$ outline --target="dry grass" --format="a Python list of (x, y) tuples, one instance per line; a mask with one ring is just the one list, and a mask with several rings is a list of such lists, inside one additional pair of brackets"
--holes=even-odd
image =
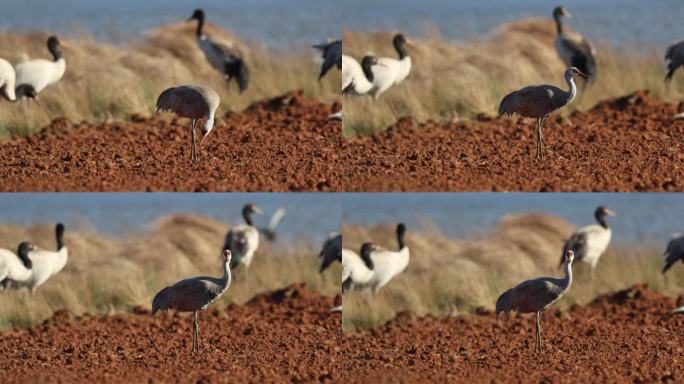
[[(0, 330), (37, 323), (45, 319), (58, 309), (67, 309), (76, 314), (127, 311), (139, 305), (150, 308), (152, 298), (158, 290), (183, 278), (199, 275), (221, 276), (220, 252), (227, 226), (213, 219), (190, 215), (177, 215), (163, 218), (156, 222), (150, 230), (125, 238), (108, 237), (93, 231), (87, 223), (66, 230), (65, 241), (69, 249), (69, 261), (62, 272), (49, 280), (32, 295), (25, 291), (12, 291), (0, 292)], [(246, 280), (238, 270), (229, 289), (221, 299), (220, 305), (231, 302), (244, 303), (258, 293), (280, 288), (296, 282), (304, 282), (311, 289), (334, 295), (339, 289), (339, 265), (319, 276), (317, 255), (321, 245), (305, 240), (298, 240), (289, 245), (277, 244), (277, 248), (266, 241), (262, 241)], [(54, 249), (54, 230), (52, 225), (36, 225), (25, 228), (12, 225), (1, 225), (0, 230), (0, 247), (15, 249), (18, 240), (29, 239), (45, 249)]]
[[(219, 112), (239, 111), (255, 101), (300, 89), (308, 96), (331, 102), (339, 97), (339, 71), (333, 71), (319, 84), (316, 80), (318, 71), (317, 54), (312, 48), (304, 47), (288, 52), (269, 50), (260, 45), (246, 47), (237, 38), (213, 25), (206, 25), (206, 33), (214, 38), (235, 43), (243, 47), (251, 73), (250, 89), (239, 96), (234, 82), (227, 88), (220, 74), (210, 67), (197, 45), (194, 33), (196, 24), (182, 22), (151, 31), (146, 38), (126, 45), (113, 45), (83, 37), (65, 41), (70, 47), (62, 49), (68, 66), (61, 82), (44, 89), (39, 96), (46, 109), (27, 101), (16, 104), (0, 102), (0, 138), (18, 134), (26, 134), (46, 125), (54, 118), (65, 117), (72, 121), (104, 121), (125, 119), (134, 114), (149, 115), (153, 113), (157, 96), (168, 87), (181, 84), (201, 84), (210, 86), (219, 92), (222, 102)], [(47, 33), (24, 34), (0, 32), (0, 56), (14, 64), (30, 58), (50, 58), (46, 47)]]
[[(537, 19), (505, 24), (498, 28), (489, 40), (470, 42), (451, 42), (434, 32), (422, 39), (414, 39), (417, 45), (408, 47), (413, 63), (411, 75), (403, 83), (389, 90), (375, 103), (368, 97), (349, 97), (344, 100), (344, 134), (348, 136), (358, 134), (373, 134), (381, 131), (400, 117), (411, 116), (420, 121), (429, 120), (448, 121), (470, 118), (480, 113), (496, 115), (500, 100), (508, 93), (527, 85), (547, 83), (566, 86), (563, 79), (564, 65), (558, 57), (553, 44), (555, 29), (552, 21)], [(582, 94), (571, 107), (586, 110), (600, 101), (625, 95), (637, 90), (648, 89), (654, 95), (671, 101), (680, 100), (684, 95), (684, 76), (676, 76), (668, 90), (663, 83), (664, 74), (663, 53), (653, 50), (646, 53), (614, 48), (605, 42), (597, 42), (599, 73), (595, 83)], [(391, 44), (393, 32), (368, 33), (344, 31), (345, 54), (359, 58), (370, 52), (378, 56), (397, 57)]]
[[(432, 314), (444, 316), (468, 313), (480, 307), (492, 310), (499, 294), (523, 280), (540, 276), (563, 275), (559, 265), (563, 242), (574, 230), (573, 226), (560, 218), (539, 214), (505, 216), (490, 232), (466, 239), (449, 238), (429, 224), (420, 229), (408, 228), (407, 241), (411, 254), (411, 259), (406, 271), (388, 284), (376, 295), (353, 291), (344, 297), (343, 327), (348, 330), (373, 326), (384, 323), (400, 311), (408, 310), (420, 315)], [(637, 246), (630, 244), (612, 244), (602, 258), (596, 270), (594, 292), (589, 285), (589, 269), (583, 262), (574, 266), (575, 278), (573, 285), (559, 305), (562, 309), (574, 303), (587, 303), (597, 294), (610, 292), (643, 282), (648, 283), (652, 289), (670, 294), (681, 293), (684, 289), (684, 266), (678, 265), (664, 278), (660, 272), (662, 265), (662, 249), (657, 246)], [(343, 229), (345, 248), (357, 250), (363, 242), (371, 239), (386, 247), (396, 248), (393, 226), (365, 227), (345, 225)]]

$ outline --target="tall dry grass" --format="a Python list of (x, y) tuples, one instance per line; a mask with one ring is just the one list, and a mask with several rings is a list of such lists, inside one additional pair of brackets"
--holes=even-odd
[[(448, 41), (436, 32), (428, 33), (428, 37), (413, 40), (417, 43), (407, 48), (412, 58), (412, 72), (404, 82), (388, 90), (375, 104), (370, 97), (347, 97), (344, 101), (344, 114), (343, 131), (346, 136), (378, 133), (402, 116), (411, 116), (420, 121), (428, 120), (449, 121), (469, 118), (479, 114), (496, 115), (500, 100), (508, 93), (528, 85), (549, 83), (566, 87), (563, 77), (564, 67), (554, 48), (555, 26), (551, 20), (536, 19), (504, 24), (491, 33), (491, 37), (480, 41), (460, 42)], [(653, 95), (670, 101), (679, 100), (684, 96), (684, 76), (677, 76), (669, 88), (664, 87), (664, 53), (652, 49), (647, 52), (613, 47), (608, 42), (597, 42), (599, 74), (594, 84), (581, 94), (569, 110), (576, 108), (586, 110), (600, 101), (621, 96), (642, 89), (650, 90)], [(391, 43), (393, 32), (366, 33), (345, 30), (343, 34), (345, 54), (359, 58), (370, 52), (378, 56), (397, 57)]]
[[(121, 46), (95, 41), (87, 36), (73, 39), (63, 39), (70, 47), (62, 49), (68, 66), (61, 82), (44, 89), (39, 96), (45, 108), (28, 101), (15, 104), (4, 101), (0, 103), (0, 138), (18, 134), (27, 134), (47, 124), (54, 118), (63, 117), (76, 122), (85, 121), (96, 122), (125, 119), (134, 114), (151, 115), (158, 95), (168, 87), (181, 84), (199, 84), (211, 86), (220, 94), (222, 102), (218, 113), (241, 110), (255, 101), (300, 89), (308, 96), (328, 102), (339, 98), (339, 71), (333, 71), (319, 84), (316, 80), (318, 72), (317, 53), (310, 47), (294, 48), (288, 51), (269, 49), (258, 43), (246, 45), (235, 36), (213, 25), (207, 24), (205, 33), (213, 38), (233, 42), (242, 47), (251, 72), (250, 88), (239, 96), (234, 82), (227, 88), (220, 74), (211, 67), (198, 47), (195, 38), (195, 23), (180, 22), (150, 31), (145, 38)], [(46, 47), (47, 33), (41, 32), (26, 34), (0, 31), (0, 56), (15, 65), (29, 58), (50, 58)]]
[[(200, 275), (220, 276), (222, 272), (220, 253), (228, 226), (216, 220), (194, 215), (175, 215), (160, 219), (148, 230), (123, 238), (100, 234), (84, 223), (74, 228), (67, 228), (64, 241), (69, 249), (69, 260), (64, 270), (49, 280), (32, 295), (25, 290), (0, 292), (0, 330), (34, 324), (45, 319), (58, 309), (67, 309), (76, 314), (127, 311), (139, 305), (150, 308), (152, 298), (158, 290), (183, 278)], [(337, 265), (322, 275), (318, 274), (318, 253), (321, 245), (302, 238), (287, 244), (262, 242), (251, 266), (249, 275), (245, 279), (238, 268), (228, 290), (220, 300), (219, 306), (230, 302), (244, 303), (258, 293), (270, 291), (297, 282), (304, 282), (310, 288), (333, 296), (339, 291), (340, 269)], [(27, 238), (46, 249), (54, 249), (54, 229), (52, 225), (35, 225), (26, 227), (0, 225), (0, 247), (15, 249), (18, 242)]]
[[(369, 327), (384, 323), (400, 311), (409, 310), (421, 316), (428, 314), (445, 316), (468, 313), (480, 307), (493, 310), (497, 297), (505, 290), (526, 279), (563, 274), (559, 266), (563, 243), (575, 228), (559, 217), (538, 214), (504, 216), (490, 231), (464, 239), (447, 237), (429, 223), (422, 228), (408, 228), (407, 242), (411, 255), (409, 266), (377, 294), (352, 292), (344, 296), (343, 326), (346, 330)], [(638, 283), (648, 283), (652, 289), (670, 294), (681, 294), (684, 290), (684, 265), (677, 265), (664, 278), (661, 273), (663, 248), (653, 245), (612, 244), (597, 266), (593, 291), (589, 282), (589, 268), (583, 263), (576, 263), (573, 269), (575, 279), (571, 288), (559, 304), (562, 309), (576, 303), (587, 303), (598, 294), (615, 291)], [(362, 243), (371, 239), (383, 246), (396, 249), (394, 226), (368, 227), (345, 225), (343, 229), (345, 248), (358, 250)]]

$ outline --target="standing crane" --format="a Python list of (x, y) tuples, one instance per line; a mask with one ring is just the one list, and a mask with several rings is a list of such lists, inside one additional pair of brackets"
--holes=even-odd
[(667, 66), (668, 72), (664, 80), (668, 84), (670, 83), (675, 72), (680, 66), (684, 65), (684, 39), (670, 46), (667, 50), (665, 56), (665, 61)]
[(206, 137), (211, 131), (214, 125), (215, 113), (220, 103), (220, 97), (214, 90), (208, 87), (195, 85), (183, 85), (167, 89), (161, 93), (157, 101), (156, 106), (156, 111), (168, 111), (176, 113), (179, 116), (192, 119), (191, 132), (192, 137), (191, 162), (197, 158), (195, 129), (198, 122), (203, 119), (207, 121), (200, 128), (202, 136), (199, 146), (200, 147)]
[(12, 286), (17, 288), (26, 287), (33, 292), (50, 278), (60, 272), (65, 266), (68, 260), (68, 248), (65, 246), (64, 239), (65, 226), (61, 222), (55, 225), (56, 251), (43, 250), (36, 247), (28, 247), (27, 257), (31, 262), (31, 275), (26, 279), (21, 281), (17, 281)]
[(370, 256), (372, 252), (378, 248), (376, 245), (370, 242), (365, 242), (360, 249), (360, 256), (351, 250), (345, 249), (342, 250), (342, 292), (345, 293), (352, 289), (359, 289), (366, 288), (373, 276), (375, 267), (373, 261)]
[(542, 133), (542, 126), (545, 119), (554, 112), (568, 105), (575, 99), (577, 92), (577, 88), (574, 82), (573, 78), (579, 76), (587, 78), (587, 76), (575, 67), (571, 67), (565, 70), (564, 78), (569, 87), (569, 91), (564, 91), (556, 86), (550, 85), (543, 85), (529, 86), (513, 92), (504, 97), (499, 107), (499, 118), (505, 114), (509, 116), (515, 113), (517, 113), (524, 117), (537, 118), (537, 143), (536, 160), (545, 160)]
[(29, 242), (22, 242), (18, 247), (16, 255), (8, 249), (0, 249), (0, 289), (3, 289), (13, 284), (21, 283), (27, 280), (31, 277), (33, 263), (27, 254), (37, 248)]
[(321, 44), (313, 45), (313, 49), (314, 48), (318, 49), (321, 53), (323, 61), (319, 75), (318, 80), (319, 82), (333, 66), (337, 66), (337, 68), (341, 70), (343, 68), (342, 61), (342, 40), (335, 40), (333, 41), (329, 41)]
[(328, 237), (324, 243), (322, 248), (318, 256), (320, 261), (319, 273), (323, 273), (334, 261), (342, 262), (342, 234), (333, 232)]
[(594, 80), (597, 73), (596, 51), (593, 45), (584, 37), (576, 33), (568, 33), (563, 29), (562, 17), (572, 18), (572, 14), (564, 7), (559, 6), (554, 9), (553, 14), (557, 29), (557, 35), (555, 39), (555, 47), (561, 59), (567, 67), (575, 67), (588, 76), (588, 83)]
[(572, 250), (568, 250), (564, 255), (566, 268), (564, 277), (560, 278), (550, 277), (543, 277), (524, 281), (516, 286), (506, 291), (497, 299), (496, 306), (496, 311), (497, 321), (501, 312), (505, 312), (508, 316), (509, 311), (517, 311), (521, 313), (536, 313), (536, 345), (535, 352), (540, 353), (542, 352), (540, 320), (543, 312), (549, 309), (551, 305), (561, 298), (565, 292), (569, 289), (572, 283), (572, 263), (574, 258), (574, 254)]
[(663, 255), (664, 261), (664, 266), (662, 270), (663, 274), (675, 263), (680, 259), (684, 264), (684, 235), (678, 233), (673, 235), (667, 246), (666, 250)]
[(23, 95), (31, 97), (31, 88), (26, 88), (26, 85), (30, 85), (36, 93), (40, 93), (46, 86), (56, 83), (63, 77), (66, 67), (66, 62), (61, 51), (61, 46), (66, 46), (55, 36), (50, 36), (47, 41), (47, 45), (49, 52), (53, 55), (53, 60), (37, 59), (24, 62), (18, 64), (15, 69), (16, 77), (17, 90), (22, 89), (17, 94), (17, 98)]
[(225, 250), (222, 255), (223, 261), (223, 276), (219, 278), (206, 276), (200, 276), (182, 280), (169, 287), (164, 288), (155, 295), (152, 305), (152, 316), (158, 311), (166, 311), (170, 309), (180, 312), (194, 312), (192, 352), (198, 352), (200, 347), (198, 320), (199, 312), (207, 309), (210, 304), (221, 296), (227, 289), (231, 282), (231, 274), (229, 266), (231, 259), (231, 250)]
[(196, 9), (187, 21), (198, 20), (196, 34), (199, 47), (212, 67), (222, 73), (228, 83), (234, 78), (237, 82), (240, 93), (244, 92), (248, 88), (250, 76), (248, 68), (244, 60), (243, 55), (238, 48), (228, 43), (216, 41), (203, 34), (203, 30), (205, 19), (205, 12), (201, 9)]
[(370, 258), (374, 265), (372, 278), (366, 284), (372, 288), (375, 294), (384, 286), (395, 277), (404, 271), (408, 264), (410, 259), (410, 251), (405, 242), (406, 225), (400, 222), (396, 228), (396, 232), (398, 247), (398, 251), (390, 251), (379, 247), (375, 247), (370, 254)]
[(230, 229), (226, 235), (223, 250), (231, 250), (233, 257), (229, 268), (234, 269), (240, 265), (244, 265), (244, 276), (246, 276), (254, 255), (259, 245), (259, 231), (253, 223), (252, 218), (252, 213), (263, 214), (262, 210), (254, 204), (250, 203), (243, 207), (242, 213), (245, 223)]
[(407, 44), (413, 43), (400, 33), (394, 36), (393, 41), (393, 45), (400, 59), (384, 57), (378, 59), (378, 64), (373, 67), (374, 78), (373, 82), (373, 88), (369, 93), (376, 99), (391, 87), (400, 83), (408, 76), (411, 70), (412, 63), (411, 58), (408, 54), (406, 48)]
[(19, 101), (22, 97), (26, 97), (32, 99), (40, 105), (35, 88), (29, 84), (23, 84), (16, 88), (16, 73), (14, 68), (7, 60), (0, 58), (0, 90), (4, 98), (9, 101), (14, 102)]
[(381, 67), (385, 65), (379, 65), (376, 57), (370, 55), (366, 55), (362, 59), (361, 65), (354, 59), (348, 56), (343, 56), (343, 69), (342, 94), (348, 94), (363, 95), (369, 93), (373, 87), (374, 76), (373, 67), (377, 65)]
[(607, 222), (605, 217), (612, 216), (616, 216), (615, 212), (603, 206), (599, 206), (595, 211), (594, 216), (599, 225), (589, 225), (579, 229), (564, 243), (560, 264), (562, 266), (564, 262), (564, 257), (568, 250), (572, 250), (577, 257), (577, 261), (582, 261), (590, 265), (591, 271), (590, 278), (593, 290), (594, 271), (600, 258), (607, 248), (611, 239), (612, 231)]

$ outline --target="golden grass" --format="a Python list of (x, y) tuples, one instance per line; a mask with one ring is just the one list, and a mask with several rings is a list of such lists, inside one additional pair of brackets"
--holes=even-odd
[[(376, 295), (362, 292), (352, 292), (344, 296), (343, 326), (345, 330), (375, 326), (384, 323), (401, 311), (408, 310), (420, 316), (430, 314), (445, 316), (469, 313), (479, 307), (493, 310), (497, 297), (505, 290), (526, 279), (552, 275), (563, 276), (559, 264), (564, 241), (574, 230), (573, 226), (558, 217), (541, 214), (507, 215), (490, 231), (465, 239), (447, 237), (432, 225), (425, 225), (421, 228), (408, 228), (407, 242), (411, 255), (409, 266)], [(593, 293), (589, 281), (589, 267), (583, 263), (577, 263), (573, 268), (575, 280), (571, 288), (558, 305), (561, 309), (575, 303), (588, 303), (595, 295), (625, 288), (637, 283), (648, 283), (652, 289), (670, 294), (681, 293), (684, 289), (684, 266), (678, 265), (664, 277), (661, 273), (663, 249), (653, 246), (638, 246), (631, 244), (612, 244), (597, 266)], [(394, 226), (367, 227), (346, 225), (342, 227), (346, 247), (357, 251), (362, 243), (371, 239), (383, 246), (396, 249)]]
[[(233, 81), (228, 88), (221, 75), (210, 66), (197, 45), (195, 37), (195, 23), (178, 22), (149, 32), (145, 38), (125, 45), (116, 45), (95, 41), (88, 37), (65, 40), (69, 47), (62, 50), (67, 63), (66, 73), (60, 82), (44, 89), (39, 96), (45, 108), (26, 101), (15, 104), (2, 100), (0, 104), (0, 138), (18, 134), (26, 134), (46, 125), (54, 118), (63, 117), (75, 122), (86, 121), (97, 122), (127, 119), (131, 114), (153, 115), (157, 96), (168, 87), (183, 84), (198, 84), (211, 86), (220, 94), (222, 102), (218, 113), (242, 110), (255, 101), (300, 89), (307, 95), (327, 102), (339, 98), (339, 71), (332, 71), (320, 84), (316, 81), (319, 67), (313, 48), (303, 47), (287, 52), (267, 49), (261, 45), (245, 46), (234, 36), (211, 24), (207, 25), (205, 33), (213, 38), (233, 42), (243, 47), (251, 74), (250, 88), (240, 96)], [(0, 56), (14, 64), (32, 58), (51, 58), (46, 47), (47, 32), (24, 34), (0, 31)]]
[[(411, 116), (419, 121), (433, 120), (448, 121), (471, 118), (479, 113), (496, 116), (501, 99), (510, 92), (528, 85), (546, 83), (566, 87), (563, 77), (564, 65), (558, 57), (553, 44), (555, 29), (552, 20), (534, 19), (504, 24), (494, 31), (491, 39), (471, 42), (451, 42), (433, 32), (428, 37), (420, 39), (412, 38), (416, 44), (407, 48), (412, 58), (412, 72), (404, 82), (388, 91), (375, 103), (368, 97), (347, 97), (344, 101), (344, 114), (343, 131), (346, 136), (377, 133), (385, 129), (400, 117)], [(647, 53), (615, 48), (605, 42), (597, 42), (599, 73), (595, 83), (582, 93), (569, 109), (587, 110), (601, 100), (615, 98), (639, 90), (650, 90), (654, 96), (671, 101), (679, 101), (684, 95), (684, 76), (677, 75), (668, 89), (663, 82), (664, 75), (663, 52), (652, 50)], [(391, 44), (392, 32), (368, 33), (344, 30), (345, 54), (358, 58), (370, 52), (380, 57), (397, 57)]]
[[(150, 308), (152, 298), (158, 290), (183, 278), (200, 275), (220, 276), (222, 272), (220, 255), (227, 226), (216, 220), (194, 215), (174, 215), (157, 220), (149, 231), (140, 232), (125, 238), (107, 236), (97, 233), (87, 223), (66, 230), (65, 241), (69, 251), (69, 260), (64, 270), (49, 280), (32, 295), (25, 290), (0, 292), (0, 330), (35, 324), (49, 317), (57, 309), (67, 309), (76, 314), (127, 311), (138, 305)], [(297, 240), (290, 244), (277, 244), (277, 248), (264, 239), (256, 255), (246, 280), (241, 273), (241, 267), (233, 276), (233, 282), (218, 304), (223, 305), (231, 302), (244, 303), (258, 293), (270, 291), (297, 282), (305, 282), (310, 289), (333, 295), (339, 291), (340, 265), (334, 265), (322, 275), (318, 274), (318, 254), (321, 244), (313, 244), (307, 240)], [(36, 225), (25, 228), (13, 225), (0, 225), (0, 247), (15, 249), (19, 240), (30, 239), (43, 248), (54, 249), (54, 229), (52, 225)]]

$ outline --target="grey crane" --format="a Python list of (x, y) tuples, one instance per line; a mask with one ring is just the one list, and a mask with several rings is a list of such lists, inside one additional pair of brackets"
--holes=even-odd
[(200, 127), (202, 134), (202, 138), (199, 144), (199, 148), (206, 137), (213, 128), (216, 110), (220, 103), (220, 97), (214, 90), (206, 86), (190, 85), (183, 85), (167, 89), (161, 93), (157, 101), (156, 106), (157, 111), (168, 111), (176, 113), (179, 116), (192, 119), (191, 133), (192, 139), (191, 160), (196, 160), (196, 142), (195, 129), (198, 122), (203, 119), (206, 119), (205, 124)]
[(584, 37), (576, 33), (568, 33), (564, 31), (562, 17), (567, 17), (572, 18), (572, 14), (564, 7), (559, 6), (554, 9), (553, 14), (557, 29), (557, 35), (555, 41), (555, 47), (560, 57), (567, 67), (575, 67), (589, 76), (588, 82), (591, 82), (597, 74), (596, 51), (593, 45)]
[(668, 84), (670, 83), (675, 72), (680, 66), (684, 65), (684, 39), (670, 46), (667, 50), (665, 55), (665, 59), (668, 71), (668, 72), (664, 80)]
[(228, 84), (233, 78), (237, 82), (240, 93), (244, 92), (249, 86), (250, 75), (248, 67), (245, 62), (243, 55), (238, 48), (227, 43), (216, 41), (203, 34), (203, 30), (205, 19), (205, 12), (201, 9), (196, 9), (187, 21), (198, 20), (196, 33), (199, 47), (203, 52), (210, 65), (223, 74)]
[(549, 277), (543, 277), (524, 281), (516, 286), (506, 291), (497, 299), (496, 306), (496, 312), (497, 320), (501, 312), (505, 312), (508, 316), (509, 311), (517, 311), (521, 313), (536, 313), (536, 345), (535, 352), (539, 353), (542, 352), (541, 338), (541, 328), (540, 324), (542, 313), (550, 308), (550, 306), (562, 297), (565, 292), (569, 289), (572, 283), (572, 264), (574, 257), (573, 251), (569, 250), (565, 253), (566, 269), (565, 276), (561, 278)]
[(166, 311), (171, 309), (180, 312), (194, 312), (193, 344), (192, 351), (198, 353), (200, 346), (198, 320), (199, 312), (207, 309), (210, 304), (221, 296), (228, 288), (231, 282), (231, 275), (229, 266), (231, 259), (231, 254), (230, 250), (225, 250), (222, 255), (223, 261), (223, 276), (219, 278), (206, 276), (201, 276), (185, 279), (178, 282), (171, 286), (164, 288), (155, 295), (152, 305), (152, 316), (158, 311)]
[(319, 82), (333, 66), (337, 66), (338, 69), (342, 69), (342, 40), (335, 40), (334, 41), (330, 41), (321, 44), (313, 45), (314, 48), (318, 49), (321, 53), (323, 61), (319, 75), (318, 80)]
[(662, 270), (663, 275), (670, 267), (680, 259), (684, 264), (684, 235), (680, 234), (674, 234), (668, 244), (666, 250), (663, 255), (664, 261), (664, 266)]
[(505, 114), (510, 115), (517, 113), (524, 117), (537, 118), (537, 146), (536, 159), (541, 160), (545, 159), (543, 147), (542, 128), (543, 122), (552, 113), (568, 105), (574, 100), (577, 93), (577, 88), (573, 80), (575, 76), (588, 77), (585, 74), (575, 67), (566, 68), (564, 75), (565, 80), (569, 87), (569, 91), (565, 91), (553, 85), (543, 85), (529, 86), (513, 92), (504, 97), (499, 107), (499, 118)]
[(323, 273), (334, 261), (342, 262), (342, 234), (338, 233), (331, 233), (328, 237), (324, 243), (319, 255), (320, 262), (319, 273)]
[(263, 211), (253, 203), (249, 203), (244, 206), (242, 210), (242, 215), (246, 223), (234, 227), (228, 231), (226, 235), (223, 250), (231, 250), (234, 255), (234, 257), (230, 265), (230, 269), (235, 269), (240, 265), (244, 265), (244, 273), (243, 277), (246, 277), (250, 265), (254, 255), (259, 245), (259, 231), (254, 224), (252, 218), (252, 213), (263, 214)]

